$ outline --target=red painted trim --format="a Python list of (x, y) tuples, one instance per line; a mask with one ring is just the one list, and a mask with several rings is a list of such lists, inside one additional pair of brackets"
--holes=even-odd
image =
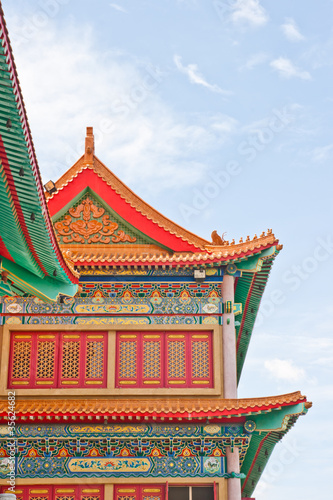
[(251, 284), (247, 297), (244, 308), (244, 311), (242, 316), (242, 320), (237, 340), (236, 348), (236, 352), (237, 354), (238, 350), (243, 331), (243, 329), (248, 309), (250, 300), (251, 298), (254, 285), (256, 277), (255, 273), (252, 278)]
[(13, 208), (12, 209), (16, 211), (16, 215), (20, 225), (22, 231), (32, 255), (36, 262), (39, 266), (43, 273), (47, 276), (48, 274), (45, 268), (39, 258), (37, 254), (31, 239), (28, 229), (26, 225), (19, 198), (16, 189), (15, 184), (10, 167), (6, 153), (1, 134), (0, 135), (0, 156), (2, 160), (3, 167), (7, 178), (7, 184), (9, 189), (8, 196), (11, 200), (13, 204)]
[[(30, 498), (37, 498), (39, 494), (30, 494), (31, 490), (42, 490), (48, 490), (48, 493), (43, 493), (42, 497), (46, 496), (48, 500), (54, 500), (57, 498), (68, 498), (68, 494), (58, 493), (57, 491), (65, 488), (60, 484), (48, 485), (44, 485), (39, 483), (39, 484), (25, 486), (20, 484), (15, 486), (15, 490), (22, 491), (22, 493), (16, 493), (17, 500), (30, 500)], [(104, 500), (104, 485), (85, 484), (81, 486), (77, 485), (67, 485), (66, 483), (66, 488), (74, 490), (74, 495), (70, 494), (70, 497), (74, 496), (74, 500), (81, 500), (82, 498), (88, 496), (81, 490), (86, 489), (94, 489), (95, 491), (94, 495), (93, 495), (96, 500)], [(6, 486), (0, 486), (0, 493), (4, 492), (8, 492), (13, 493), (9, 488), (9, 484)], [(99, 490), (98, 492), (95, 490)]]
[(91, 169), (87, 168), (79, 173), (70, 183), (57, 193), (58, 194), (48, 201), (48, 205), (51, 217), (55, 215), (85, 189), (89, 187), (109, 205), (114, 210), (124, 219), (143, 233), (167, 247), (175, 251), (186, 251), (193, 252), (198, 251), (198, 247), (169, 232), (145, 216), (135, 208), (134, 208)]
[(14, 262), (14, 260), (10, 254), (1, 237), (0, 235), (0, 255), (5, 258), (13, 262)]
[(260, 452), (266, 439), (270, 436), (272, 432), (269, 432), (264, 438), (261, 442), (259, 446), (255, 455), (248, 473), (246, 477), (242, 487), (242, 491), (244, 490), (246, 485), (254, 466)]

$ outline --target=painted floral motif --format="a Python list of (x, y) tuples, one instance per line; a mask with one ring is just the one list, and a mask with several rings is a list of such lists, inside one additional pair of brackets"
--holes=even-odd
[(64, 219), (55, 223), (54, 226), (59, 236), (62, 236), (63, 243), (70, 243), (74, 242), (81, 243), (95, 243), (100, 242), (102, 243), (135, 242), (136, 238), (128, 235), (122, 230), (118, 230), (119, 227), (117, 223), (110, 220), (108, 215), (105, 214), (105, 208), (97, 207), (88, 196), (75, 208), (69, 209), (69, 215), (65, 215)]

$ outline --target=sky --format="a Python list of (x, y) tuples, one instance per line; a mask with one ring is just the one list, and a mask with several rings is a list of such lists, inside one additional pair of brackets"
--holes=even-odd
[(314, 406), (277, 446), (254, 496), (259, 500), (326, 498), (331, 490), (332, 463), (333, 355), (331, 279), (333, 268), (332, 187), (333, 133), (333, 1), (273, 0), (105, 0), (2, 0), (43, 181), (57, 180), (83, 153), (86, 126), (94, 126), (96, 155), (141, 197), (165, 215), (187, 229), (209, 240), (213, 229), (230, 240), (254, 235), (271, 228), (284, 247), (274, 264), (261, 306), (239, 387), (239, 397), (269, 396), (301, 390)]

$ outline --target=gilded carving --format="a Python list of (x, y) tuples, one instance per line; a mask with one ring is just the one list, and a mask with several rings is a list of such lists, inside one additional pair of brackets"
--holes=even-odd
[(65, 215), (64, 219), (55, 223), (54, 226), (59, 236), (63, 237), (63, 243), (70, 243), (74, 242), (81, 243), (95, 243), (100, 242), (102, 243), (135, 242), (136, 238), (127, 234), (122, 230), (118, 230), (119, 227), (117, 223), (110, 220), (109, 215), (105, 214), (105, 208), (97, 207), (88, 196), (75, 208), (69, 209), (69, 215)]

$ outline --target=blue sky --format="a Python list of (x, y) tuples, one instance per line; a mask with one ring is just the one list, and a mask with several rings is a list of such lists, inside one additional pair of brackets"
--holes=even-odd
[[(277, 447), (256, 494), (257, 500), (300, 499), (307, 500), (327, 496), (332, 468), (331, 416), (333, 395), (332, 372), (333, 357), (331, 276), (333, 264), (332, 194), (333, 128), (333, 57), (333, 0), (319, 2), (246, 0), (122, 0), (90, 2), (83, 0), (2, 0), (43, 179), (56, 179), (81, 156), (86, 126), (94, 126), (97, 156), (136, 192), (157, 209), (186, 228), (208, 239), (215, 228), (229, 239), (251, 236), (271, 228), (284, 246), (272, 270), (239, 388), (240, 397), (272, 395), (301, 389), (315, 405)], [(292, 460), (285, 464), (283, 447), (291, 449)]]

